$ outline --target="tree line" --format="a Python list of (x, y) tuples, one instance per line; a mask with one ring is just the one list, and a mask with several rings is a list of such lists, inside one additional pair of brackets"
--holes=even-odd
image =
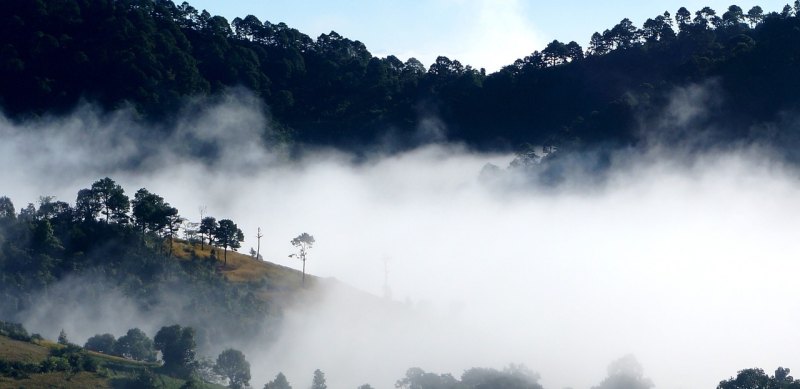
[(427, 114), (436, 115), (447, 125), (447, 138), (484, 148), (513, 147), (524, 142), (563, 144), (637, 141), (636, 119), (664, 107), (673, 88), (713, 78), (720, 80), (724, 104), (717, 115), (728, 138), (768, 136), (767, 131), (745, 131), (753, 126), (779, 120), (780, 113), (798, 106), (796, 69), (800, 39), (797, 2), (770, 13), (757, 6), (745, 11), (735, 4), (720, 13), (707, 6), (693, 12), (684, 7), (647, 19), (640, 28), (624, 17), (617, 25), (592, 35), (585, 49), (575, 42), (563, 43), (556, 40), (492, 74), (441, 55), (427, 68), (415, 58), (374, 57), (364, 44), (331, 31), (314, 39), (283, 23), (273, 23), (250, 14), (230, 21), (185, 3), (177, 4), (169, 0), (76, 0), (46, 1), (10, 0), (0, 4), (0, 107), (14, 118), (24, 118), (49, 112), (66, 113), (81, 101), (90, 101), (110, 110), (131, 104), (145, 116), (163, 124), (176, 115), (186, 97), (218, 95), (230, 87), (243, 86), (265, 100), (276, 126), (283, 130), (276, 141), (288, 139), (356, 148), (379, 141), (387, 128), (395, 128), (399, 145), (412, 141)]
[[(39, 364), (12, 363), (0, 359), (0, 376), (23, 378), (31, 374), (45, 373), (55, 371), (85, 371), (96, 372), (102, 365), (83, 350), (88, 350), (144, 362), (156, 362), (156, 351), (161, 352), (161, 364), (156, 371), (187, 380), (184, 388), (198, 387), (197, 382), (225, 383), (232, 389), (250, 388), (251, 367), (242, 351), (230, 348), (223, 350), (214, 361), (207, 358), (198, 358), (194, 328), (177, 325), (161, 327), (153, 339), (137, 328), (129, 329), (125, 335), (116, 340), (112, 334), (99, 334), (89, 338), (83, 348), (69, 342), (66, 333), (62, 330), (57, 341), (63, 347), (52, 349), (50, 357)], [(405, 376), (396, 381), (395, 387), (401, 389), (478, 389), (493, 388), (516, 389), (543, 389), (539, 382), (539, 375), (522, 365), (513, 364), (501, 370), (489, 368), (471, 368), (464, 371), (460, 379), (448, 374), (431, 373), (417, 367), (407, 369)], [(800, 389), (800, 380), (795, 380), (790, 374), (790, 369), (778, 367), (773, 375), (766, 374), (762, 368), (741, 369), (735, 377), (721, 380), (716, 389)], [(631, 355), (610, 364), (607, 377), (591, 389), (651, 389), (655, 383), (643, 376), (641, 367)], [(27, 342), (39, 342), (43, 339), (37, 334), (29, 335), (22, 324), (0, 321), (0, 335)], [(147, 366), (129, 380), (127, 387), (145, 389), (161, 387)], [(263, 389), (293, 389), (286, 376), (279, 372), (274, 379), (264, 385)], [(311, 389), (324, 389), (328, 388), (325, 374), (318, 368), (313, 374)], [(374, 389), (370, 384), (363, 384), (356, 389)]]
[[(139, 232), (143, 242), (146, 237), (157, 238), (160, 244), (167, 242), (170, 256), (172, 244), (186, 221), (164, 198), (143, 188), (139, 189), (132, 200), (126, 195), (124, 189), (111, 178), (106, 177), (95, 182), (90, 187), (78, 191), (74, 207), (63, 201), (58, 201), (52, 196), (40, 196), (38, 207), (32, 203), (21, 209), (18, 216), (21, 221), (34, 222), (46, 235), (52, 235), (52, 223), (70, 222), (83, 223), (101, 222), (135, 230)], [(227, 266), (227, 249), (238, 250), (245, 235), (231, 219), (223, 219), (218, 222), (215, 217), (206, 217), (201, 220), (199, 231), (201, 244), (208, 243), (224, 249)], [(0, 217), (12, 221), (16, 218), (13, 202), (3, 195), (0, 199)], [(52, 236), (47, 236), (42, 238), (55, 248), (61, 245)]]

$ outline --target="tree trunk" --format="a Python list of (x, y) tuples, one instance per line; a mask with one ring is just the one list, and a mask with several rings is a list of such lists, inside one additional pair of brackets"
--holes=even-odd
[(305, 275), (305, 263), (306, 263), (305, 259), (303, 259), (303, 263), (302, 280), (302, 284), (304, 287)]

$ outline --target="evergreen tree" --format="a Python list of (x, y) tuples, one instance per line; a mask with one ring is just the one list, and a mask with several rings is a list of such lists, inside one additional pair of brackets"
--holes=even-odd
[(218, 245), (224, 248), (224, 262), (227, 266), (227, 252), (228, 248), (235, 250), (241, 247), (240, 243), (245, 239), (243, 233), (234, 222), (228, 219), (221, 219), (215, 232), (215, 240)]
[(292, 388), (288, 381), (283, 373), (278, 373), (275, 378), (271, 381), (265, 384), (264, 389), (292, 389)]
[(67, 335), (64, 329), (61, 329), (61, 330), (57, 339), (58, 344), (64, 345), (68, 345), (69, 343), (67, 336)]
[(321, 370), (317, 369), (314, 371), (314, 375), (312, 383), (311, 389), (327, 389), (325, 375)]

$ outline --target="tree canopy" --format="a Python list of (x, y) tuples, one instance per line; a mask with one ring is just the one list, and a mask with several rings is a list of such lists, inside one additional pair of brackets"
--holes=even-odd
[[(363, 43), (332, 31), (314, 39), (287, 25), (244, 15), (230, 21), (185, 4), (178, 5), (168, 0), (77, 1), (36, 2), (34, 7), (26, 0), (11, 0), (0, 3), (0, 105), (11, 117), (22, 118), (45, 113), (67, 113), (82, 101), (90, 101), (109, 111), (131, 105), (147, 120), (168, 121), (175, 118), (186, 100), (200, 96), (218, 96), (233, 87), (245, 87), (264, 101), (280, 139), (353, 148), (383, 140), (387, 128), (395, 129), (399, 147), (412, 144), (424, 117), (419, 112), (432, 112), (447, 125), (446, 139), (461, 141), (480, 148), (513, 147), (526, 142), (538, 144), (550, 138), (561, 144), (612, 143), (630, 144), (640, 140), (639, 119), (664, 107), (674, 88), (718, 79), (722, 105), (714, 111), (724, 138), (760, 137), (791, 150), (781, 135), (752, 129), (781, 119), (781, 114), (800, 105), (800, 80), (794, 77), (800, 44), (800, 22), (797, 5), (770, 12), (756, 5), (747, 11), (736, 5), (718, 11), (711, 8), (667, 10), (650, 18), (639, 27), (622, 15), (619, 23), (591, 35), (586, 50), (577, 43), (555, 40), (491, 74), (456, 59), (440, 56), (427, 68), (414, 58), (374, 57)], [(77, 206), (88, 216), (101, 214), (109, 222), (124, 205), (124, 198), (111, 196), (113, 187), (98, 185), (101, 204), (88, 191)]]
[(194, 368), (196, 352), (195, 333), (194, 329), (190, 327), (182, 327), (176, 324), (168, 327), (162, 327), (154, 337), (154, 345), (156, 349), (161, 352), (165, 370), (184, 377), (189, 377)]
[(800, 389), (800, 382), (789, 375), (791, 369), (779, 367), (772, 376), (765, 373), (763, 369), (757, 368), (744, 369), (738, 372), (737, 376), (720, 382), (716, 389)]
[(216, 361), (215, 370), (220, 374), (228, 379), (230, 388), (235, 389), (239, 389), (249, 387), (250, 375), (250, 365), (241, 351), (234, 349), (226, 349), (220, 353)]
[(113, 349), (115, 354), (128, 358), (136, 360), (152, 362), (156, 360), (156, 352), (153, 341), (141, 330), (137, 328), (133, 328), (128, 330), (126, 334), (117, 339)]
[(235, 250), (241, 247), (240, 243), (245, 239), (243, 233), (233, 221), (229, 219), (221, 219), (219, 222), (214, 232), (216, 244), (224, 248), (224, 255), (225, 265), (227, 265), (227, 252), (228, 248)]
[(292, 387), (283, 373), (278, 373), (275, 378), (271, 381), (265, 384), (264, 389), (292, 389)]

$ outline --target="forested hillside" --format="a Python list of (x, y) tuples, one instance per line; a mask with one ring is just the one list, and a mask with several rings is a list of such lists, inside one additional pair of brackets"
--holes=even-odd
[(216, 95), (231, 87), (243, 86), (262, 98), (277, 127), (297, 141), (351, 147), (382, 141), (388, 130), (399, 143), (419, 141), (420, 129), (429, 118), (440, 119), (445, 140), (464, 141), (479, 148), (513, 147), (526, 142), (552, 145), (611, 143), (631, 144), (641, 141), (643, 124), (665, 112), (677, 88), (699, 84), (710, 88), (714, 96), (708, 120), (717, 124), (716, 140), (777, 140), (784, 146), (791, 137), (782, 126), (798, 104), (799, 79), (794, 76), (800, 56), (800, 3), (771, 13), (756, 6), (746, 11), (735, 5), (725, 10), (679, 8), (653, 17), (637, 28), (628, 18), (592, 36), (589, 47), (555, 41), (493, 74), (441, 56), (427, 70), (417, 59), (375, 58), (363, 43), (333, 32), (312, 38), (286, 25), (246, 15), (230, 21), (183, 3), (178, 5), (168, 0), (11, 0), (0, 2), (0, 106), (11, 118), (22, 119), (46, 113), (65, 113), (82, 102), (97, 104), (107, 111), (131, 105), (148, 121), (169, 121), (189, 97)]
[[(206, 216), (198, 222), (189, 221), (160, 196), (143, 188), (129, 198), (124, 189), (109, 178), (105, 178), (78, 192), (74, 205), (45, 196), (17, 211), (10, 197), (0, 197), (0, 319), (27, 322), (36, 321), (39, 327), (77, 320), (91, 327), (108, 326), (108, 322), (123, 322), (127, 325), (167, 325), (175, 322), (192, 326), (198, 330), (198, 344), (207, 347), (224, 339), (246, 339), (278, 324), (282, 311), (302, 289), (302, 278), (299, 272), (261, 261), (256, 253), (250, 256), (234, 253), (243, 239), (242, 232), (232, 220)], [(307, 283), (316, 284), (315, 277)]]

